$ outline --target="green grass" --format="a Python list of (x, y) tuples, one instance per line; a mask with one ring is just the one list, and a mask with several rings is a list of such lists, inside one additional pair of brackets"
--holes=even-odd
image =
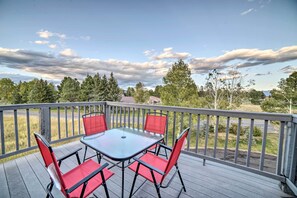
[[(8, 153), (16, 150), (14, 119), (13, 115), (4, 115), (5, 152)], [(19, 146), (20, 150), (28, 147), (27, 121), (25, 115), (18, 115), (18, 124)], [(266, 152), (268, 154), (277, 155), (278, 133), (267, 133)], [(39, 132), (39, 120), (37, 116), (30, 116), (30, 138), (31, 146), (37, 145), (36, 144), (33, 133), (35, 132)], [(78, 134), (78, 121), (77, 110), (74, 117), (74, 128), (72, 131), (72, 117), (68, 116), (67, 126), (68, 130), (68, 137)], [(58, 118), (52, 115), (57, 112), (52, 110), (51, 127), (51, 140), (58, 140)], [(252, 152), (261, 152), (262, 146), (262, 136), (258, 137), (253, 137)], [(173, 118), (173, 113), (170, 112), (168, 126), (168, 145), (172, 146)], [(65, 112), (61, 110), (60, 125), (61, 138), (66, 138), (66, 124), (64, 116)], [(191, 123), (191, 129), (190, 148), (195, 148), (196, 142), (196, 123)], [(248, 138), (244, 135), (240, 135), (239, 148), (241, 150), (247, 150), (248, 146)], [(225, 133), (222, 132), (218, 134), (217, 148), (223, 149), (225, 144)], [(236, 136), (230, 133), (228, 140), (228, 149), (235, 149), (236, 143)], [(181, 114), (176, 113), (175, 139), (180, 131), (180, 127)], [(207, 148), (214, 148), (214, 133), (209, 133)], [(200, 133), (198, 140), (199, 149), (203, 149), (205, 146), (205, 136)], [(188, 116), (189, 115), (184, 114), (183, 129), (189, 125)], [(140, 111), (139, 120), (139, 128), (142, 129), (142, 111)], [(135, 112), (134, 128), (137, 128), (137, 110)], [(132, 123), (132, 112), (130, 112), (130, 127), (133, 128)], [(80, 120), (80, 132), (83, 133), (83, 124)], [(111, 122), (116, 122), (116, 114), (113, 118), (111, 114)], [(196, 121), (198, 116), (192, 115), (192, 122)], [(122, 127), (125, 119), (122, 116)], [(205, 117), (201, 115), (201, 120), (205, 119)], [(26, 154), (34, 152), (29, 150)], [(118, 122), (120, 122), (120, 117), (118, 117)], [(128, 121), (126, 116), (126, 126)], [(20, 154), (17, 156), (23, 156), (24, 154)], [(125, 115), (128, 116), (127, 110)], [(71, 115), (71, 111), (67, 111)]]
[[(14, 117), (10, 115), (6, 115), (5, 117), (4, 115), (4, 128), (5, 148), (5, 152), (8, 153), (16, 150), (16, 140), (14, 122)], [(19, 148), (20, 150), (28, 147), (28, 138), (27, 125), (27, 121), (25, 116), (19, 115), (17, 120), (18, 124), (18, 130)], [(32, 116), (30, 118), (30, 140), (31, 146), (37, 145), (36, 144), (34, 137), (34, 132), (39, 132), (39, 121), (38, 117)], [(56, 117), (52, 117), (51, 122), (51, 140), (58, 140), (58, 120)], [(66, 124), (65, 119), (61, 118), (60, 119), (60, 124), (61, 138), (65, 138), (66, 136)], [(67, 127), (68, 125), (68, 137), (73, 136), (72, 131), (72, 122), (71, 118), (68, 118)], [(74, 119), (74, 135), (78, 135), (78, 118)], [(81, 121), (80, 130), (82, 134), (83, 132), (83, 128), (82, 123)]]

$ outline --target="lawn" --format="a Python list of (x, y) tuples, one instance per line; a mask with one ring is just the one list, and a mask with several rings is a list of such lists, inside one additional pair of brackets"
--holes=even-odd
[[(6, 153), (8, 153), (16, 150), (14, 122), (14, 117), (11, 115), (5, 115), (4, 118), (5, 143), (5, 147)], [(72, 117), (68, 115), (67, 128), (64, 116), (61, 111), (60, 124), (60, 132), (61, 138), (65, 138), (68, 134), (69, 137), (78, 134), (78, 129), (79, 125), (76, 113), (75, 113), (73, 125), (72, 124)], [(18, 127), (19, 149), (27, 148), (28, 144), (27, 123), (25, 115), (18, 115)], [(266, 153), (268, 154), (277, 155), (278, 133), (268, 133), (267, 136), (266, 149)], [(30, 140), (32, 146), (36, 145), (33, 133), (39, 131), (39, 120), (37, 116), (30, 116)], [(58, 121), (57, 116), (52, 116), (51, 121), (51, 132), (52, 130), (51, 139), (54, 140), (58, 140)], [(261, 152), (262, 146), (262, 136), (258, 137), (253, 137), (252, 152)], [(245, 134), (240, 136), (239, 145), (239, 150), (247, 150), (248, 146), (248, 138)], [(219, 132), (218, 134), (217, 149), (223, 149), (225, 145), (225, 132)], [(196, 141), (196, 128), (192, 122), (191, 131), (191, 135), (190, 148), (195, 149)], [(228, 149), (234, 149), (236, 145), (236, 135), (230, 133), (228, 140)], [(205, 137), (204, 133), (200, 131), (198, 138), (198, 143), (199, 149), (203, 149), (205, 146)], [(168, 144), (172, 146), (172, 137), (173, 125), (172, 120), (169, 120), (168, 140)], [(214, 148), (215, 137), (214, 139), (215, 134), (210, 132), (209, 135), (207, 148)], [(122, 126), (124, 122), (124, 118), (117, 117), (116, 116), (111, 116), (111, 121), (118, 122), (122, 121)], [(180, 130), (179, 124), (177, 121), (176, 126), (175, 138)], [(142, 129), (142, 112), (139, 117), (139, 128)], [(137, 118), (135, 113), (134, 123), (134, 127), (137, 128)], [(83, 125), (81, 120), (80, 123), (80, 132), (83, 133)], [(133, 118), (130, 118), (130, 127), (132, 127), (133, 122)], [(128, 122), (128, 118), (126, 118), (126, 127)], [(177, 115), (176, 120), (181, 119)], [(66, 133), (66, 128), (68, 129), (68, 133)], [(125, 115), (128, 115), (127, 111)], [(187, 123), (186, 119), (184, 123)], [(116, 127), (116, 123), (113, 125)], [(130, 114), (132, 117), (132, 112)], [(74, 127), (72, 130), (72, 125)]]

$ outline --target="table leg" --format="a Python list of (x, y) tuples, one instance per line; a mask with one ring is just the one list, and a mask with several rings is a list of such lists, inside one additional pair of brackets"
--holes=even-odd
[(124, 196), (124, 160), (122, 163), (122, 196), (121, 197), (123, 198)]

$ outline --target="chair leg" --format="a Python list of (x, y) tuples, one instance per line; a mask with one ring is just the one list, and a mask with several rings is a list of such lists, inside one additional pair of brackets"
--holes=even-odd
[(160, 189), (160, 187), (155, 183), (154, 183), (158, 196), (158, 198), (161, 198)]
[(179, 170), (177, 165), (176, 164), (177, 171), (182, 185), (185, 193), (186, 191), (186, 190), (183, 180), (181, 176), (181, 174)]
[(154, 170), (150, 170), (153, 180), (157, 193), (158, 194), (158, 198), (161, 198), (160, 189), (160, 185), (157, 184), (153, 171)]
[(98, 162), (100, 165), (101, 159), (101, 154), (97, 152), (96, 153)]
[(102, 185), (103, 185), (106, 195), (107, 198), (109, 198), (109, 195), (106, 183), (105, 181)]
[(51, 193), (53, 187), (53, 183), (54, 184), (52, 180), (51, 181), (47, 186), (47, 194), (46, 198), (50, 198), (49, 197), (53, 198), (53, 197)]
[(165, 156), (167, 160), (168, 158), (167, 151), (168, 150), (164, 149), (165, 151)]
[(132, 185), (129, 197), (130, 198), (132, 197), (135, 184), (137, 176), (138, 176), (137, 172), (135, 172), (135, 174)]
[(84, 163), (85, 161), (87, 150), (87, 148), (89, 147), (85, 146), (85, 149), (83, 161)]

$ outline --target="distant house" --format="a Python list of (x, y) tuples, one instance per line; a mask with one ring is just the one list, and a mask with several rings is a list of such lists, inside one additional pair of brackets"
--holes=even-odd
[(151, 104), (160, 104), (161, 103), (161, 99), (157, 97), (151, 96), (150, 95), (148, 103)]
[[(148, 102), (146, 103), (151, 104), (159, 104), (161, 103), (161, 99), (157, 97), (151, 96), (150, 95)], [(136, 103), (133, 97), (126, 96), (122, 96), (121, 100), (120, 101), (120, 102), (127, 103)]]
[(270, 90), (266, 90), (268, 91), (263, 91), (263, 94), (265, 95), (265, 99), (266, 98), (272, 97), (271, 96)]
[(127, 103), (135, 103), (135, 101), (133, 97), (127, 96), (122, 96), (121, 100), (120, 101), (120, 102)]

